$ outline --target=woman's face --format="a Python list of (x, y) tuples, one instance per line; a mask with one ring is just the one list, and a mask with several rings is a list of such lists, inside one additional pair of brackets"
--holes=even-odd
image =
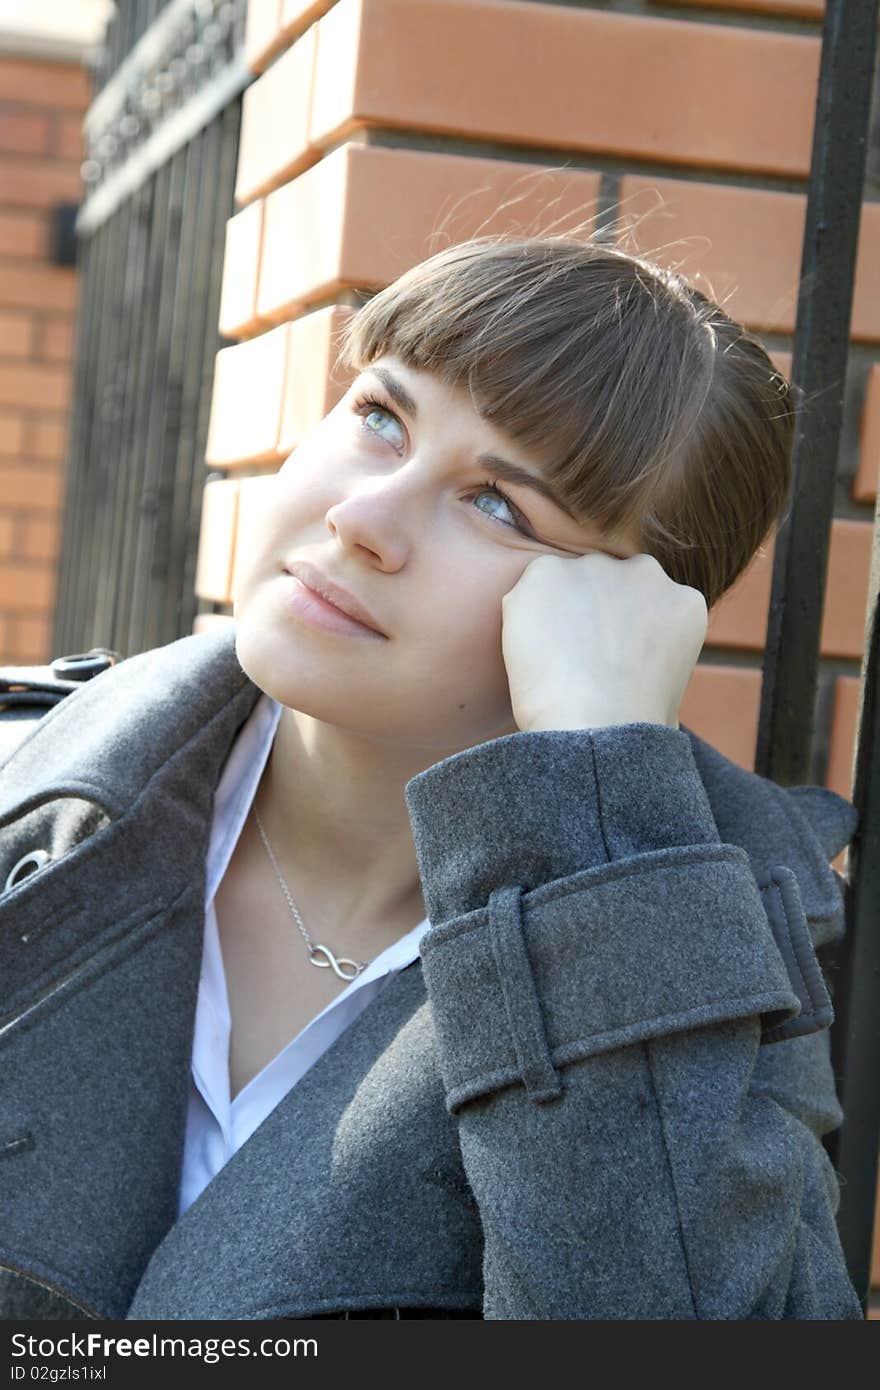
[[(467, 393), (388, 354), (363, 371), (337, 406), (310, 432), (264, 489), (248, 552), (238, 562), (234, 602), (238, 657), (252, 681), (278, 701), (323, 721), (389, 744), (452, 751), (515, 731), (502, 652), (502, 600), (532, 560), (543, 554), (580, 556), (599, 548), (621, 556), (637, 553), (634, 543), (606, 541), (530, 486), (506, 481), (497, 462), (478, 461), (478, 454), (491, 452), (541, 481), (540, 464), (476, 414)], [(362, 630), (333, 631), (311, 624), (299, 608), (299, 582), (285, 571), (301, 562), (314, 567), (364, 605), (383, 635)], [(489, 486), (497, 480), (509, 503)]]

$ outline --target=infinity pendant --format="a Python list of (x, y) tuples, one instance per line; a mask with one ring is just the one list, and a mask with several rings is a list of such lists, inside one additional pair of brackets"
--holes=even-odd
[[(320, 968), (332, 968), (337, 976), (341, 979), (349, 981), (355, 979), (364, 968), (362, 964), (348, 958), (337, 958), (331, 950), (325, 946), (318, 944), (310, 948), (310, 957), (311, 963)], [(323, 954), (326, 959), (318, 959), (319, 954)], [(351, 973), (345, 968), (350, 967)]]

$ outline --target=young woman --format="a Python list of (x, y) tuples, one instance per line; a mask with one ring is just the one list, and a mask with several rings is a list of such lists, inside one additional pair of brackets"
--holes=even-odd
[(708, 610), (741, 574), (783, 509), (791, 478), (791, 392), (756, 339), (680, 278), (593, 240), (482, 237), (439, 253), (369, 300), (350, 321), (341, 355), (354, 384), (276, 474), (237, 568), (234, 627), (123, 660), (62, 701), (0, 769), (0, 937), (4, 958), (0, 1283), (7, 1317), (239, 1318), (381, 1316), (583, 1319), (861, 1318), (836, 1234), (837, 1180), (820, 1138), (841, 1121), (828, 1052), (829, 1001), (816, 952), (844, 930), (839, 883), (828, 862), (854, 834), (855, 808), (822, 787), (783, 789), (733, 764), (678, 723), (679, 706), (705, 638)]

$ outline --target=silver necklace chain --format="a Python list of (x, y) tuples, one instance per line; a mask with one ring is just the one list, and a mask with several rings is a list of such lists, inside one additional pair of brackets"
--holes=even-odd
[(359, 962), (343, 957), (337, 957), (329, 947), (314, 942), (307, 931), (270, 844), (255, 804), (253, 809), (258, 831), (268, 854), (292, 914), (296, 921), (308, 949), (310, 962), (318, 968), (332, 968), (339, 978), (348, 981), (355, 979), (366, 967), (369, 962)]

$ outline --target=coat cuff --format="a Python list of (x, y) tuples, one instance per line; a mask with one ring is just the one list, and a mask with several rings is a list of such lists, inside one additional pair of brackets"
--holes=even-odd
[(561, 1066), (591, 1055), (686, 1028), (760, 1014), (771, 1029), (798, 1015), (801, 1005), (776, 942), (745, 849), (721, 843), (686, 733), (660, 725), (632, 724), (592, 731), (556, 731), (511, 735), (452, 756), (410, 780), (405, 790), (431, 926), (421, 942), (423, 970), (432, 1007), (449, 1110), (503, 1085), (522, 1083), (536, 1102), (561, 1094)]

